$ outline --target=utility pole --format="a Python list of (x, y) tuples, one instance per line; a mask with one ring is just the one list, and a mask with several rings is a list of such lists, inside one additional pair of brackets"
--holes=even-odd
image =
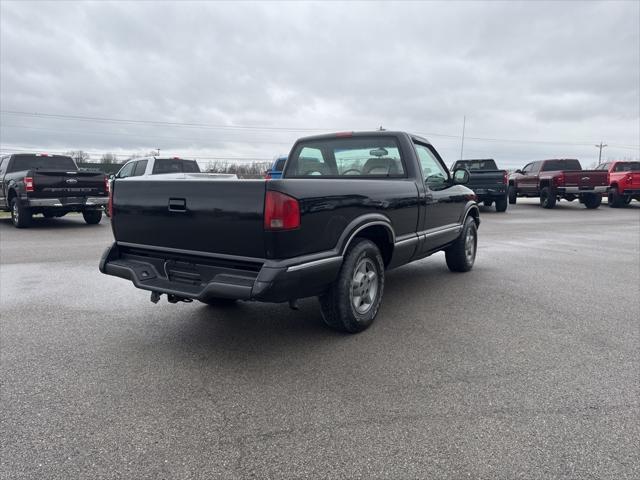
[(464, 144), (465, 132), (466, 120), (466, 116), (463, 116), (463, 127), (462, 132), (461, 149), (460, 160), (463, 160), (463, 154)]
[(607, 144), (603, 144), (602, 140), (599, 145), (595, 145), (596, 148), (599, 148), (599, 156), (598, 165), (602, 164), (601, 163), (602, 150), (603, 148), (608, 146)]

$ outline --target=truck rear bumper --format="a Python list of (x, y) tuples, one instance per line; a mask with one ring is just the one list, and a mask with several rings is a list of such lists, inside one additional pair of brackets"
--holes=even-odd
[(498, 198), (506, 196), (507, 192), (506, 190), (506, 186), (499, 187), (493, 188), (480, 188), (482, 187), (476, 188), (472, 186), (468, 188), (471, 188), (474, 192), (479, 201)]
[(593, 187), (586, 189), (576, 186), (571, 186), (569, 187), (557, 187), (556, 189), (557, 193), (562, 194), (574, 194), (576, 195), (590, 193), (597, 193), (599, 194), (606, 193), (608, 189), (608, 186), (599, 186)]
[(342, 256), (329, 256), (322, 258), (295, 258), (280, 261), (208, 256), (172, 251), (152, 250), (145, 248), (115, 243), (103, 253), (99, 266), (102, 273), (130, 280), (137, 288), (177, 297), (205, 301), (216, 298), (222, 298), (276, 302), (280, 302), (317, 295), (323, 292), (337, 276), (342, 262)]
[(622, 195), (627, 196), (640, 196), (640, 189), (626, 189), (619, 193)]
[(82, 207), (95, 207), (107, 205), (108, 201), (108, 197), (85, 197), (51, 198), (27, 198), (22, 200), (23, 204), (31, 208), (59, 208)]

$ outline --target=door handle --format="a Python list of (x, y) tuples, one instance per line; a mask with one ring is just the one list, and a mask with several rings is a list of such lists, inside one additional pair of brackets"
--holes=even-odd
[(182, 198), (169, 198), (168, 205), (168, 210), (174, 212), (186, 212), (187, 210), (186, 203), (186, 199)]

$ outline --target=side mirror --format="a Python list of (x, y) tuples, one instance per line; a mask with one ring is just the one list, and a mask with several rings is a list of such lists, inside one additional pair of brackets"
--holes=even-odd
[(467, 183), (469, 179), (469, 174), (468, 170), (464, 169), (456, 169), (453, 173), (453, 183), (463, 185)]
[(110, 181), (113, 181), (116, 177), (116, 175), (114, 174), (110, 174), (108, 178), (109, 178)]

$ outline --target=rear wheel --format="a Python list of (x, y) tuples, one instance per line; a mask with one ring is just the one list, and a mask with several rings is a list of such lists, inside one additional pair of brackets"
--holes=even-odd
[(587, 209), (595, 209), (599, 207), (602, 201), (602, 196), (597, 194), (589, 193), (591, 194), (585, 194), (583, 200), (584, 204)]
[(490, 200), (486, 200), (483, 202), (484, 206), (489, 207), (491, 207), (493, 203), (494, 202)]
[(517, 200), (517, 194), (516, 189), (514, 185), (509, 185), (508, 190), (508, 203), (511, 204), (516, 204)]
[(16, 196), (11, 201), (11, 217), (13, 225), (17, 228), (24, 228), (28, 227), (31, 223), (32, 219), (32, 214), (29, 208), (22, 205)]
[(469, 216), (466, 220), (460, 235), (450, 247), (445, 250), (446, 262), (449, 269), (454, 272), (466, 272), (471, 270), (475, 261), (477, 246), (477, 227), (473, 218)]
[(556, 198), (555, 192), (552, 191), (551, 187), (543, 187), (540, 193), (540, 204), (543, 208), (550, 209), (554, 208), (556, 204), (557, 199)]
[(331, 286), (328, 291), (319, 298), (323, 320), (330, 328), (350, 333), (358, 333), (369, 327), (373, 322), (377, 314), (382, 298), (384, 287), (384, 264), (378, 247), (368, 239), (356, 239), (347, 252), (337, 279)]
[(608, 197), (608, 201), (609, 207), (613, 208), (617, 208), (623, 206), (624, 204), (624, 198), (620, 195), (618, 190), (617, 187), (613, 187), (609, 190)]
[(508, 204), (506, 195), (505, 197), (500, 197), (496, 199), (495, 203), (495, 207), (497, 212), (505, 212), (507, 209)]
[(82, 212), (82, 214), (84, 219), (87, 224), (97, 224), (101, 221), (102, 215), (102, 211), (100, 210), (86, 210)]

